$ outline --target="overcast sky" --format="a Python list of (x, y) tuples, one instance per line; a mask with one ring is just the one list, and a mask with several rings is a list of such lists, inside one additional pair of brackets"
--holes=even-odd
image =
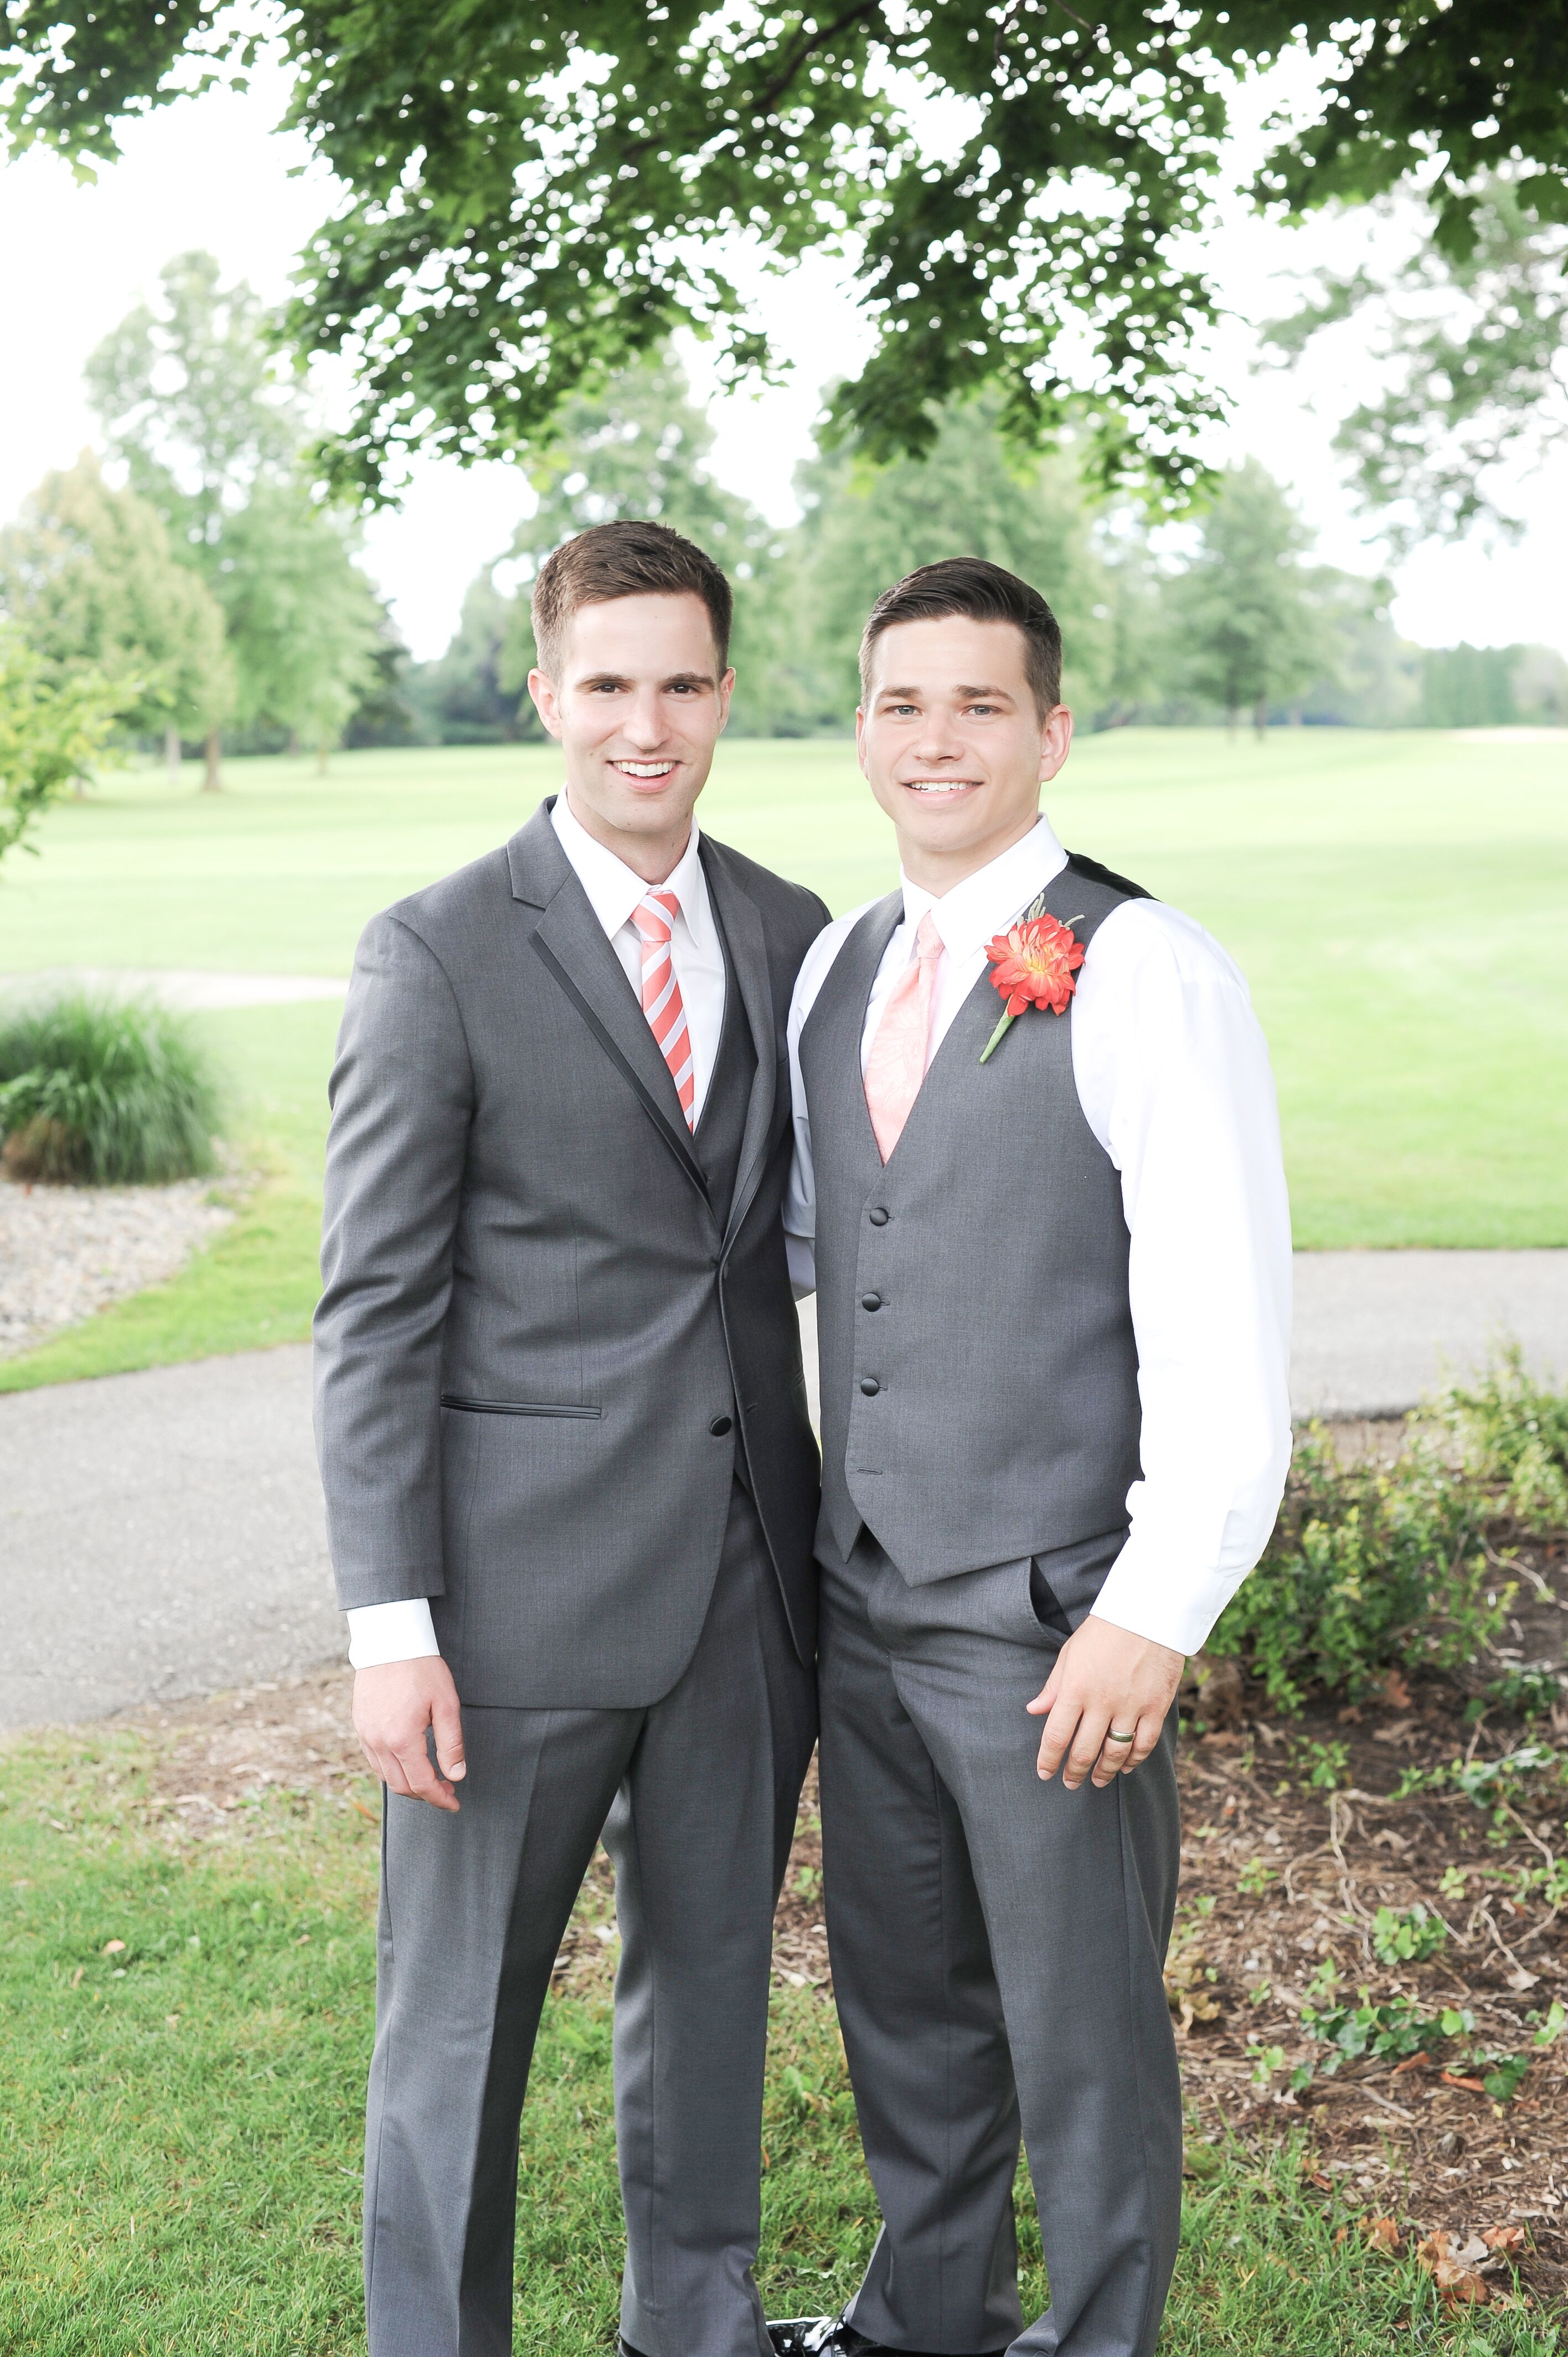
[[(7, 323), (9, 355), (0, 403), (0, 518), (9, 515), (47, 468), (69, 465), (95, 432), (81, 388), (84, 359), (138, 298), (155, 294), (159, 269), (175, 254), (199, 245), (216, 253), (227, 278), (243, 276), (270, 302), (284, 296), (295, 253), (330, 205), (331, 186), (299, 141), (274, 132), (285, 91), (280, 76), (263, 73), (246, 96), (214, 91), (126, 127), (124, 160), (87, 187), (54, 157), (36, 152), (0, 170), (0, 313)], [(1238, 319), (1220, 338), (1224, 378), (1238, 402), (1226, 455), (1254, 454), (1293, 489), (1325, 559), (1359, 572), (1379, 570), (1382, 554), (1346, 498), (1329, 443), (1338, 413), (1356, 394), (1356, 355), (1341, 343), (1292, 371), (1251, 372), (1249, 321), (1289, 310), (1292, 291), (1277, 274), (1325, 252), (1349, 260), (1364, 233), (1355, 222), (1307, 231), (1306, 243), (1237, 212), (1210, 249), (1209, 262)], [(532, 500), (519, 469), (499, 463), (465, 470), (445, 460), (422, 466), (401, 511), (371, 522), (362, 561), (392, 601), (399, 628), (417, 657), (440, 653), (452, 631), (464, 588), (480, 565), (501, 553)], [(1568, 529), (1568, 449), (1529, 485), (1530, 533), (1518, 547), (1426, 549), (1397, 574), (1396, 623), (1406, 635), (1426, 644), (1543, 640), (1568, 651), (1568, 615), (1561, 553)], [(760, 397), (732, 396), (714, 404), (716, 472), (779, 521), (795, 513), (790, 477), (808, 448), (822, 383), (854, 366), (865, 331), (829, 265), (810, 263), (784, 278), (757, 279), (757, 303), (796, 366), (789, 387)], [(708, 390), (700, 354), (693, 369), (699, 393)]]

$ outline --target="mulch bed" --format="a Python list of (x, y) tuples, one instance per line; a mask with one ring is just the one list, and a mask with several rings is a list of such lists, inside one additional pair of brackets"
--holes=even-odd
[[(1309, 2136), (1314, 2185), (1359, 2213), (1374, 2241), (1427, 2242), (1429, 2254), (1462, 2257), (1473, 2297), (1502, 2296), (1512, 2269), (1537, 2301), (1568, 2298), (1568, 2037), (1535, 2054), (1534, 2031), (1556, 1997), (1568, 2004), (1568, 1914), (1520, 1889), (1520, 1872), (1564, 1848), (1563, 1785), (1503, 1818), (1450, 1788), (1393, 1797), (1406, 1771), (1498, 1758), (1530, 1739), (1563, 1748), (1568, 1710), (1528, 1726), (1488, 1710), (1477, 1722), (1452, 1685), (1391, 1675), (1379, 1697), (1358, 1706), (1316, 1706), (1290, 1720), (1270, 1716), (1243, 1680), (1229, 1668), (1186, 1695), (1180, 1769), (1185, 1816), (1183, 1886), (1167, 1978), (1200, 2169), (1203, 2140), (1231, 2136), (1261, 2153), (1294, 2128)], [(156, 1748), (154, 1809), (172, 1843), (225, 1841), (268, 1787), (315, 1791), (373, 1819), (378, 1812), (349, 1728), (347, 1674), (336, 1668), (279, 1685), (139, 1715)], [(1466, 2007), (1476, 2026), (1456, 2046), (1535, 2055), (1519, 2093), (1506, 2104), (1492, 2101), (1453, 2046), (1395, 2061), (1353, 2060), (1292, 2093), (1291, 2071), (1330, 2053), (1300, 2018), (1326, 1960), (1340, 1975), (1335, 2002), (1414, 2003), (1423, 2018)], [(774, 1971), (780, 1985), (830, 1993), (813, 1770), (777, 1922)], [(598, 1854), (561, 1946), (554, 1986), (582, 1996), (607, 1993), (617, 1952), (612, 1878)], [(1537, 1552), (1520, 1560), (1520, 1601), (1509, 1650), (1523, 1662), (1562, 1664), (1568, 1654), (1568, 1555)], [(1449, 1936), (1430, 1961), (1385, 1965), (1371, 1945), (1375, 1910), (1422, 1906), (1444, 1918)], [(1337, 1790), (1312, 1786), (1327, 1756)]]

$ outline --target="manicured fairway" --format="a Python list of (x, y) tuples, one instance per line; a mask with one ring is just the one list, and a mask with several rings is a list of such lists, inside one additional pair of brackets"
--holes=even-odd
[[(1298, 1242), (1304, 1246), (1568, 1245), (1568, 740), (1479, 742), (1426, 732), (1273, 731), (1264, 744), (1218, 731), (1141, 731), (1081, 738), (1047, 802), (1064, 837), (1201, 918), (1249, 974), (1278, 1073)], [(41, 859), (12, 859), (0, 880), (0, 971), (83, 964), (346, 973), (359, 927), (373, 909), (501, 841), (559, 780), (553, 748), (390, 752), (338, 757), (326, 780), (302, 761), (233, 762), (221, 797), (197, 794), (193, 770), (173, 789), (160, 770), (110, 777), (93, 799), (60, 807), (43, 829)], [(177, 1353), (187, 1329), (208, 1350), (297, 1330), (309, 1291), (308, 1241), (332, 1010), (316, 1006), (203, 1018), (234, 1076), (237, 1131), (285, 1166), (293, 1211), (242, 1284), (242, 1232), (184, 1281), (179, 1304), (118, 1311), (39, 1361), (12, 1362), (0, 1384)], [(894, 876), (889, 829), (871, 802), (845, 740), (727, 744), (702, 812), (713, 832), (815, 887), (839, 910), (887, 887)], [(225, 1307), (213, 1325), (208, 1275), (223, 1278)]]

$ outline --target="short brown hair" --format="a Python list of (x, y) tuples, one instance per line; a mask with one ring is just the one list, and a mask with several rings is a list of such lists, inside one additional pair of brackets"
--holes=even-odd
[(669, 528), (651, 521), (620, 520), (591, 527), (555, 548), (541, 565), (532, 594), (532, 617), (540, 668), (555, 677), (569, 623), (582, 606), (636, 596), (695, 594), (704, 603), (710, 618), (721, 673), (726, 669), (733, 610), (732, 591), (724, 572), (700, 547)]
[(921, 566), (883, 593), (875, 601), (863, 634), (859, 658), (863, 694), (869, 697), (872, 653), (881, 634), (894, 624), (956, 616), (1014, 624), (1023, 634), (1026, 679), (1042, 718), (1059, 702), (1062, 650), (1059, 626), (1043, 596), (1026, 581), (989, 561), (962, 555)]

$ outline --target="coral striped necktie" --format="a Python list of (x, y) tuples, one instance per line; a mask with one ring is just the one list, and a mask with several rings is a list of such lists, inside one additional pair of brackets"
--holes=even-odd
[(643, 1009), (672, 1078), (689, 1128), (694, 1128), (694, 1072), (686, 1016), (671, 955), (672, 922), (679, 905), (678, 896), (671, 892), (650, 892), (632, 912), (631, 921), (641, 941), (641, 1001)]

